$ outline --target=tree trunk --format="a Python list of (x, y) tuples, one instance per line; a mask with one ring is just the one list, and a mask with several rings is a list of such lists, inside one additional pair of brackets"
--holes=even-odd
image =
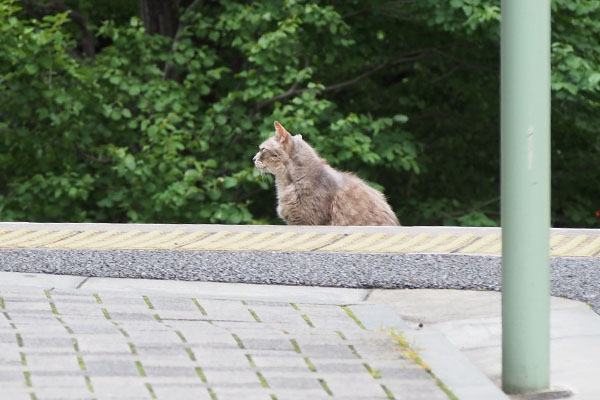
[(178, 14), (179, 0), (140, 0), (140, 12), (146, 31), (150, 34), (159, 34), (173, 38), (177, 31), (179, 15)]

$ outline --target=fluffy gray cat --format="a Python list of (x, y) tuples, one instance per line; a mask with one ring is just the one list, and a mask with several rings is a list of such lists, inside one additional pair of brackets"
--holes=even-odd
[(400, 225), (397, 218), (382, 193), (372, 188), (355, 175), (338, 171), (328, 165), (327, 161), (319, 157), (316, 151), (302, 139), (301, 135), (292, 136), (280, 123), (274, 122), (276, 134), (259, 145), (259, 151), (253, 158), (256, 167), (262, 172), (267, 172), (275, 175), (278, 203), (277, 209), (278, 215), (290, 225)]

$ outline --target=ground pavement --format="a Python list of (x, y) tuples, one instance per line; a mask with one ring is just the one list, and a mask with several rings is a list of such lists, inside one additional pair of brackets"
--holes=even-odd
[[(13, 272), (0, 272), (0, 398), (55, 399), (95, 398), (294, 399), (344, 398), (351, 399), (507, 399), (498, 388), (500, 373), (500, 342), (499, 293), (461, 290), (389, 290), (368, 288), (373, 286), (410, 287), (448, 287), (494, 289), (498, 284), (498, 256), (471, 252), (467, 261), (455, 257), (462, 251), (493, 245), (497, 231), (449, 230), (431, 228), (363, 229), (344, 230), (230, 227), (0, 224), (0, 270)], [(600, 317), (584, 303), (557, 298), (552, 301), (552, 392), (528, 398), (567, 398), (589, 400), (600, 398), (600, 386), (595, 380), (600, 367)], [(578, 258), (553, 259), (554, 280), (567, 281), (553, 286), (554, 292), (576, 287), (569, 296), (595, 304), (597, 264), (598, 234), (594, 231), (554, 231), (554, 249)], [(307, 285), (321, 278), (337, 288), (274, 285), (280, 283)], [(271, 284), (218, 283), (205, 281), (245, 282)], [(144, 277), (188, 280), (138, 279)]]

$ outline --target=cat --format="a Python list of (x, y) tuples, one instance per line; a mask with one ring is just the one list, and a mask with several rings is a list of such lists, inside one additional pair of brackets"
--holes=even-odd
[(354, 174), (339, 171), (333, 168), (308, 144), (303, 140), (301, 135), (291, 135), (279, 122), (275, 121), (275, 135), (264, 141), (259, 147), (259, 151), (253, 159), (255, 165), (260, 171), (275, 174), (276, 188), (278, 201), (277, 214), (289, 225), (400, 225), (397, 218), (382, 193), (369, 186)]

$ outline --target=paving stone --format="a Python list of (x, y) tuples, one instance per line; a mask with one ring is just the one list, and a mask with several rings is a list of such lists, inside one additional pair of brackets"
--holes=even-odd
[(191, 377), (198, 378), (198, 375), (190, 361), (190, 366), (154, 366), (144, 363), (144, 369), (148, 377)]
[(203, 368), (217, 368), (221, 367), (230, 368), (237, 368), (240, 366), (244, 366), (249, 365), (244, 350), (240, 349), (230, 350), (232, 349), (226, 349), (222, 350), (206, 348), (200, 348), (196, 346), (192, 346), (191, 348), (197, 359), (197, 364)]
[(289, 340), (272, 338), (270, 339), (261, 339), (247, 338), (242, 340), (245, 349), (252, 350), (277, 350), (290, 351), (295, 349), (292, 344)]
[(277, 391), (280, 389), (291, 389), (312, 390), (316, 390), (318, 389), (323, 390), (321, 385), (318, 380), (319, 376), (307, 370), (307, 372), (302, 374), (296, 373), (269, 372), (265, 371), (263, 374), (268, 384), (273, 390)]
[(242, 386), (250, 388), (254, 387), (257, 388), (262, 387), (261, 381), (256, 373), (253, 369), (242, 367), (240, 368), (223, 369), (207, 368), (202, 368), (202, 371), (211, 387), (218, 387), (222, 386), (237, 387)]
[(148, 296), (148, 298), (155, 310), (160, 311), (193, 311), (201, 315), (200, 311), (196, 305), (191, 298), (183, 297), (175, 297), (153, 296)]
[[(280, 400), (304, 400), (308, 399), (313, 400), (331, 400), (333, 396), (331, 396), (324, 391), (322, 387), (309, 389), (308, 388), (302, 389), (295, 389), (281, 388), (276, 391), (277, 399)], [(386, 400), (390, 400), (387, 397)]]
[(364, 361), (359, 359), (353, 360), (352, 359), (346, 360), (334, 360), (315, 358), (310, 360), (316, 369), (317, 372), (322, 374), (335, 373), (346, 373), (350, 374), (355, 373), (362, 373), (366, 370), (364, 365)]
[(104, 352), (109, 352), (112, 354), (117, 354), (122, 353), (126, 354), (132, 352), (125, 337), (121, 335), (111, 334), (103, 334), (93, 335), (88, 334), (84, 335), (75, 335), (79, 349), (82, 354)]
[(151, 399), (150, 393), (144, 383), (148, 381), (141, 377), (135, 379), (127, 377), (93, 377), (91, 378), (94, 390), (94, 397), (102, 400), (111, 399), (143, 400)]
[(378, 379), (374, 379), (369, 373), (365, 371), (367, 373), (341, 374), (328, 374), (325, 379), (326, 383), (334, 395), (335, 396), (345, 398), (351, 396), (355, 398), (371, 399), (377, 397), (386, 396), (385, 392), (381, 386), (381, 381)]
[(183, 385), (179, 383), (174, 384), (152, 384), (153, 391), (158, 399), (196, 400), (211, 400), (211, 397), (206, 387), (198, 384), (194, 385)]
[(326, 345), (322, 344), (306, 344), (299, 346), (302, 352), (306, 357), (318, 359), (318, 358), (337, 359), (356, 359), (356, 356), (347, 345), (343, 344), (333, 345), (335, 344), (330, 344)]
[(201, 306), (205, 311), (209, 319), (216, 319), (221, 321), (225, 320), (236, 321), (257, 322), (250, 313), (245, 305), (243, 305), (241, 301), (225, 300), (213, 300), (203, 299), (198, 301)]
[(3, 385), (4, 383), (5, 382), (12, 382), (22, 380), (24, 380), (23, 370), (0, 370), (0, 383), (1, 381)]
[(308, 367), (305, 361), (299, 354), (294, 352), (290, 352), (287, 356), (258, 354), (252, 353), (251, 356), (253, 361), (260, 370), (268, 368), (279, 368), (290, 367), (297, 368), (303, 370), (307, 369)]
[(61, 375), (49, 373), (47, 374), (42, 374), (33, 370), (31, 373), (31, 380), (34, 388), (53, 388), (67, 387), (81, 389), (88, 391), (84, 376), (83, 374), (71, 375)]
[(78, 372), (81, 370), (75, 352), (71, 355), (55, 355), (51, 356), (31, 355), (26, 355), (27, 367), (32, 372), (41, 370), (43, 371), (47, 370), (58, 371), (71, 371)]
[(73, 343), (71, 337), (31, 337), (23, 336), (23, 342), (25, 347), (32, 348), (45, 348), (43, 349), (56, 348), (58, 349), (63, 348), (73, 348)]
[(218, 400), (241, 400), (239, 399), (248, 400), (272, 400), (271, 394), (271, 390), (268, 388), (258, 387), (260, 388), (241, 388), (219, 387), (215, 387), (211, 389), (213, 389)]
[(137, 368), (133, 358), (129, 360), (108, 358), (104, 359), (89, 359), (90, 357), (85, 361), (86, 371), (91, 377), (121, 377), (125, 376), (132, 377), (137, 377), (141, 375)]
[(64, 387), (48, 388), (34, 388), (33, 391), (38, 399), (43, 400), (90, 400), (98, 398), (94, 393), (89, 392), (85, 386), (81, 388)]

